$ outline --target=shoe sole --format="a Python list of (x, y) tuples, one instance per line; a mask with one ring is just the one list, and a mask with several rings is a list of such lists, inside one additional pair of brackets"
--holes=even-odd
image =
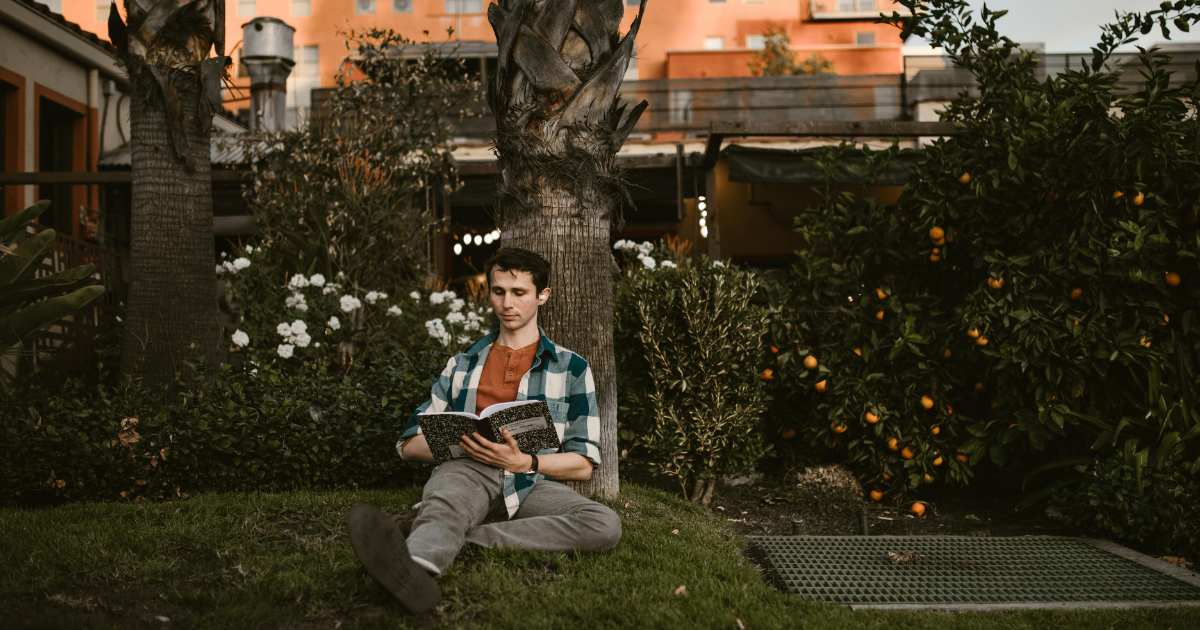
[(412, 561), (403, 535), (392, 518), (373, 506), (358, 504), (351, 509), (347, 517), (347, 528), (351, 544), (359, 561), (370, 576), (396, 598), (410, 613), (417, 614), (431, 610), (441, 598), (440, 588), (431, 576), (422, 568)]

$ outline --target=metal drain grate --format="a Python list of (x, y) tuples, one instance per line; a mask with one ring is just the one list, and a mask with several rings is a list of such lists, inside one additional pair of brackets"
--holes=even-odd
[(780, 582), (792, 593), (816, 600), (867, 608), (947, 608), (1104, 607), (1117, 603), (1137, 606), (1147, 604), (1200, 605), (1200, 577), (1106, 541), (1038, 536), (1001, 538), (920, 536), (912, 537), (869, 536), (750, 536), (747, 540), (763, 554)]

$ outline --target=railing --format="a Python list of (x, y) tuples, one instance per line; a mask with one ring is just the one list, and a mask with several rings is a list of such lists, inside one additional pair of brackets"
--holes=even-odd
[[(116, 251), (56, 232), (54, 246), (35, 271), (35, 277), (42, 277), (91, 263), (96, 269), (92, 278), (106, 289), (100, 300), (37, 333), (33, 341), (35, 358), (46, 353), (68, 351), (67, 359), (78, 369), (84, 369), (88, 351), (99, 335), (114, 331), (126, 298), (126, 288), (123, 278), (122, 256)], [(36, 224), (29, 225), (22, 241), (46, 229)]]
[(880, 13), (890, 14), (894, 12), (909, 14), (908, 10), (892, 0), (811, 0), (810, 7), (811, 20), (836, 20), (877, 18)]

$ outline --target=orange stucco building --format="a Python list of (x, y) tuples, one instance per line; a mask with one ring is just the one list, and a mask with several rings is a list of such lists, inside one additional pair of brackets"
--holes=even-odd
[[(835, 72), (841, 75), (896, 74), (903, 71), (902, 43), (895, 28), (873, 22), (879, 13), (900, 9), (890, 0), (649, 0), (637, 47), (638, 59), (627, 75), (628, 80), (737, 77), (750, 76), (748, 65), (753, 50), (762, 46), (762, 34), (770, 22), (784, 27), (789, 33), (792, 48), (802, 60), (815, 52), (834, 62)], [(228, 52), (237, 58), (243, 24), (255, 16), (277, 17), (295, 28), (295, 65), (289, 83), (289, 107), (307, 108), (309, 89), (330, 86), (346, 52), (344, 31), (359, 28), (391, 28), (414, 40), (494, 43), (495, 39), (485, 13), (489, 0), (226, 0)], [(63, 17), (101, 36), (106, 35), (109, 0), (60, 0)], [(622, 30), (628, 29), (637, 12), (637, 0), (621, 0), (626, 4)], [(227, 108), (234, 110), (246, 107), (245, 93), (228, 95)], [(248, 86), (248, 79), (242, 75), (235, 83)]]

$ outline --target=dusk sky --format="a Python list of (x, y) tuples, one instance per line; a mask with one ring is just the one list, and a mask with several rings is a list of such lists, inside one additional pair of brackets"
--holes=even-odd
[[(1114, 21), (1114, 11), (1129, 12), (1136, 11), (1141, 12), (1157, 9), (1161, 0), (992, 0), (986, 3), (991, 10), (1010, 10), (1007, 15), (998, 20), (997, 25), (1001, 33), (1018, 42), (1044, 42), (1048, 53), (1085, 52), (1098, 41), (1100, 33), (1099, 25)], [(1190, 33), (1182, 33), (1172, 27), (1171, 42), (1200, 42), (1200, 25)], [(1148, 44), (1165, 41), (1156, 29), (1142, 41)], [(970, 4), (977, 10), (985, 4), (980, 0), (971, 0)], [(923, 46), (925, 42), (911, 39), (907, 44)]]

